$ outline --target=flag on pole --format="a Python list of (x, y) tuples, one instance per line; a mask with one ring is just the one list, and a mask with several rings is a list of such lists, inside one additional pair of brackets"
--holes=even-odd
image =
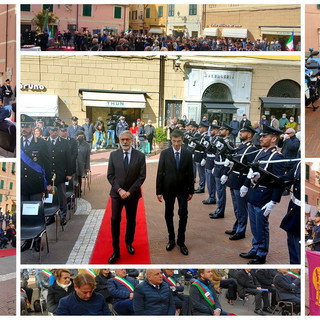
[(306, 251), (308, 263), (309, 290), (309, 305), (310, 315), (320, 315), (320, 252), (314, 251)]
[(291, 36), (289, 38), (286, 43), (286, 48), (287, 46), (288, 51), (294, 51), (294, 32), (292, 32)]

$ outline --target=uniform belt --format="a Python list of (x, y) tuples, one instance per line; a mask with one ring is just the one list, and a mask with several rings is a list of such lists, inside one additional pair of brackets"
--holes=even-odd
[[(257, 187), (260, 188), (267, 189), (268, 187), (260, 185)], [(254, 185), (255, 185), (255, 184), (254, 183)]]
[(207, 157), (211, 158), (215, 158), (215, 155), (213, 154), (207, 154)]
[(194, 152), (204, 153), (204, 151), (195, 150)]
[(224, 165), (225, 161), (221, 162), (217, 161), (213, 161), (216, 163), (214, 164), (220, 165)]
[(291, 193), (291, 199), (293, 203), (300, 207), (301, 207), (301, 201), (299, 200)]
[(247, 173), (241, 173), (237, 171), (231, 171), (234, 173), (240, 175), (240, 174), (243, 175), (247, 175)]

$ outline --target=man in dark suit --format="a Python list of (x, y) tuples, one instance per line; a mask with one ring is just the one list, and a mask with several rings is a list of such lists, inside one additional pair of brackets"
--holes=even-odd
[(183, 133), (179, 130), (174, 130), (171, 134), (171, 142), (172, 146), (161, 152), (159, 162), (157, 174), (156, 191), (158, 201), (162, 203), (162, 197), (165, 202), (165, 218), (169, 235), (169, 241), (165, 249), (169, 251), (173, 249), (175, 245), (175, 236), (173, 219), (174, 213), (174, 206), (175, 200), (177, 197), (179, 208), (178, 212), (179, 218), (179, 225), (177, 243), (180, 247), (181, 254), (188, 255), (188, 250), (185, 244), (185, 236), (188, 214), (188, 201), (192, 199), (194, 192), (194, 180), (192, 159), (192, 155), (189, 151), (182, 147), (184, 138)]
[[(55, 180), (55, 184), (57, 187), (59, 202), (61, 213), (61, 225), (65, 225), (67, 222), (66, 220), (67, 210), (66, 182), (72, 179), (72, 160), (70, 146), (67, 140), (60, 137), (59, 134), (59, 128), (62, 126), (54, 120), (50, 125), (49, 132), (50, 135), (47, 141), (50, 156), (51, 160), (52, 173), (56, 175)], [(50, 182), (50, 186), (54, 181)]]
[(145, 155), (139, 151), (132, 148), (133, 140), (133, 136), (130, 131), (126, 130), (119, 135), (119, 140), (121, 148), (115, 151), (110, 154), (107, 177), (111, 185), (110, 195), (112, 199), (112, 215), (111, 222), (113, 245), (114, 252), (109, 259), (108, 262), (114, 264), (120, 256), (120, 252), (119, 239), (120, 233), (121, 211), (124, 206), (126, 209), (126, 215), (127, 223), (125, 239), (127, 248), (129, 254), (134, 254), (134, 249), (132, 245), (134, 237), (136, 222), (136, 215), (138, 202), (141, 197), (141, 187), (146, 177), (146, 166)]

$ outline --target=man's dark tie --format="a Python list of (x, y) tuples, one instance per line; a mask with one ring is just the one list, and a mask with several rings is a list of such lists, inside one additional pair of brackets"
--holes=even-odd
[(24, 141), (24, 148), (27, 148), (29, 146), (29, 142), (26, 138)]
[(179, 169), (180, 161), (180, 153), (179, 152), (175, 152), (175, 157), (176, 165), (177, 169)]
[(51, 140), (52, 145), (55, 145), (55, 140)]
[(128, 156), (128, 152), (124, 152), (125, 155), (124, 160), (124, 166), (126, 173), (128, 170), (129, 160)]

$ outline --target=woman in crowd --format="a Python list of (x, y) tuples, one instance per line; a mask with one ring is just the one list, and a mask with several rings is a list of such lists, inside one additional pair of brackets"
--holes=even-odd
[(148, 149), (149, 144), (146, 138), (145, 126), (145, 122), (142, 120), (141, 120), (139, 129), (138, 130), (138, 136), (140, 147), (142, 153), (147, 154), (150, 152)]
[(104, 147), (105, 143), (106, 136), (105, 133), (103, 121), (96, 126), (96, 131), (94, 132), (94, 136), (93, 147), (92, 151), (97, 151), (95, 150), (100, 149)]
[(41, 128), (37, 127), (34, 129), (34, 136), (38, 138), (43, 138), (42, 133), (43, 135), (43, 132)]
[(136, 148), (137, 148), (137, 144), (138, 130), (139, 129), (136, 124), (137, 123), (133, 122), (131, 128), (130, 126), (130, 131), (133, 135), (134, 136), (133, 147)]
[(107, 281), (112, 278), (113, 278), (113, 275), (110, 269), (101, 269), (98, 276), (95, 278), (96, 284), (96, 289), (95, 291), (101, 294), (105, 297), (107, 303), (112, 302), (112, 298), (107, 287)]
[(74, 291), (74, 286), (70, 276), (70, 271), (66, 269), (58, 269), (55, 271), (55, 275), (56, 279), (53, 285), (49, 287), (47, 301), (47, 307), (48, 311), (54, 314), (56, 312), (60, 299), (67, 296)]

